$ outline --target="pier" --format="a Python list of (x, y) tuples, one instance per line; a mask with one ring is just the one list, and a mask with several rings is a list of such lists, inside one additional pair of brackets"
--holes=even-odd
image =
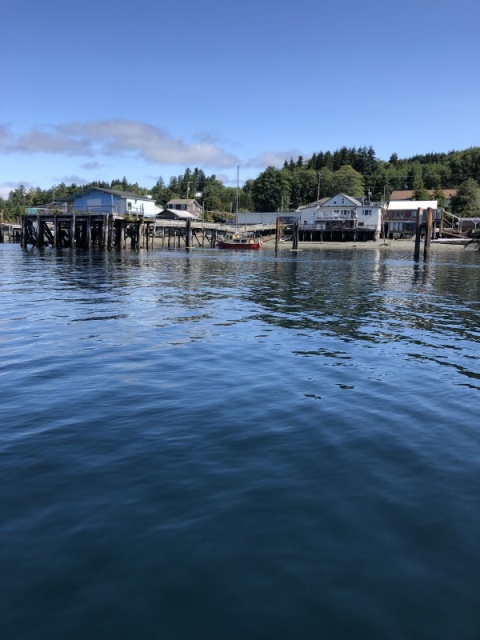
[[(21, 216), (20, 241), (22, 247), (33, 246), (40, 248), (47, 246), (58, 248), (76, 247), (85, 249), (96, 248), (109, 250), (114, 249), (124, 249), (153, 248), (154, 244), (169, 248), (216, 247), (218, 238), (236, 228), (231, 225), (190, 220), (184, 221), (166, 220), (142, 217), (132, 218), (109, 213), (45, 213), (44, 209), (42, 213), (27, 213)], [(264, 238), (275, 236), (275, 225), (248, 225), (248, 230)]]
[[(173, 220), (141, 216), (122, 215), (110, 212), (62, 212), (43, 209), (34, 212), (31, 210), (21, 216), (21, 224), (17, 226), (15, 238), (23, 247), (32, 246), (39, 248), (50, 246), (57, 248), (97, 248), (105, 250), (151, 248), (158, 246), (169, 248), (215, 248), (226, 233), (235, 231), (240, 227), (233, 224), (209, 222), (197, 220)], [(280, 225), (278, 217), (275, 223), (243, 224), (240, 229), (253, 233), (265, 242), (273, 240), (277, 249), (281, 232), (283, 237), (290, 237), (294, 251), (298, 249), (298, 244), (338, 242), (365, 242), (378, 240), (378, 232), (373, 229), (357, 227), (347, 227), (341, 224), (324, 228), (319, 225), (300, 224)]]
[(59, 248), (66, 247), (90, 248), (95, 247), (103, 249), (122, 248), (126, 247), (129, 241), (131, 248), (137, 248), (141, 246), (148, 246), (148, 238), (152, 236), (151, 228), (154, 224), (154, 220), (135, 219), (131, 220), (127, 218), (110, 213), (94, 214), (85, 213), (81, 214), (48, 214), (24, 214), (21, 218), (21, 244), (24, 248), (30, 245), (40, 248), (49, 245)]

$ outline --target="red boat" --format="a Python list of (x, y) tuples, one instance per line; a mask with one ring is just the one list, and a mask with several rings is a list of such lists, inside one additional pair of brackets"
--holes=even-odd
[(262, 243), (261, 239), (257, 238), (251, 233), (243, 232), (244, 233), (236, 232), (231, 233), (227, 233), (222, 240), (219, 241), (217, 246), (221, 249), (230, 249), (257, 250), (262, 248)]

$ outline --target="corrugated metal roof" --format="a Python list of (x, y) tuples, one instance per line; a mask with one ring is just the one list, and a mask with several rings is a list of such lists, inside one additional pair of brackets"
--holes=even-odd
[(415, 210), (421, 208), (425, 210), (429, 208), (436, 209), (438, 208), (437, 200), (425, 201), (398, 200), (396, 201), (390, 201), (390, 202), (387, 208), (389, 211), (396, 210)]
[(75, 194), (75, 198), (81, 197), (93, 191), (95, 191), (109, 194), (114, 195), (121, 198), (151, 201), (152, 200), (151, 196), (144, 195), (140, 195), (136, 193), (125, 192), (118, 190), (101, 188), (97, 187), (91, 187), (80, 191)]

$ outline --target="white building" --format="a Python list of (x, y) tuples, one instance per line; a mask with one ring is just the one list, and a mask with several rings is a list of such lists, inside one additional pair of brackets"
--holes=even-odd
[(346, 229), (352, 229), (359, 228), (374, 231), (378, 237), (381, 230), (383, 207), (382, 203), (363, 201), (345, 194), (339, 193), (332, 197), (322, 199), (308, 205), (299, 207), (296, 212), (300, 213), (302, 226), (308, 226), (320, 230), (328, 230), (341, 228)]

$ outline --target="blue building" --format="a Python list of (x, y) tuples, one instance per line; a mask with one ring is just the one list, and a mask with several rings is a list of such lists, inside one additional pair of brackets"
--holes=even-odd
[(162, 212), (163, 208), (156, 205), (151, 196), (141, 196), (137, 194), (123, 192), (116, 190), (104, 189), (94, 187), (74, 195), (67, 205), (68, 210), (78, 212), (103, 213), (113, 213), (119, 215), (131, 214), (132, 215), (152, 217)]

